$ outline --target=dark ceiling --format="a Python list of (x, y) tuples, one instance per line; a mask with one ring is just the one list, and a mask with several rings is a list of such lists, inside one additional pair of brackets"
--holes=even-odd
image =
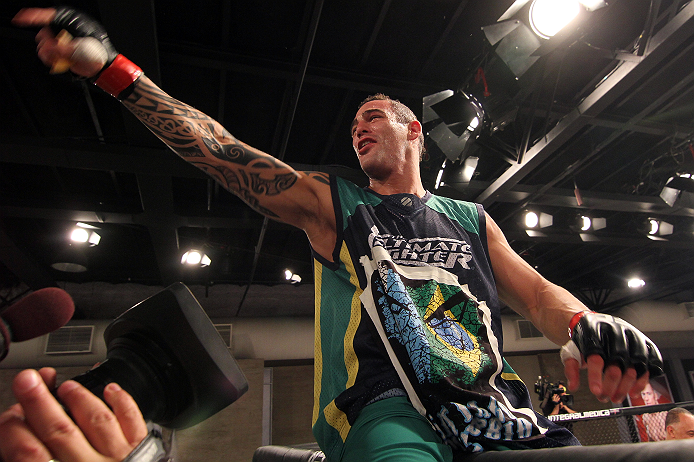
[[(542, 44), (532, 67), (516, 79), (482, 31), (501, 17), (514, 2), (510, 0), (269, 1), (89, 0), (72, 2), (103, 21), (115, 45), (169, 93), (218, 119), (237, 137), (299, 168), (332, 172), (363, 182), (347, 131), (360, 100), (379, 91), (403, 101), (421, 116), (423, 97), (447, 89), (462, 90), (480, 100), (488, 117), (482, 134), (469, 152), (480, 159), (475, 177), (467, 186), (442, 186), (437, 193), (482, 203), (503, 229), (515, 250), (549, 279), (574, 292), (593, 308), (607, 313), (637, 299), (692, 301), (694, 277), (694, 203), (685, 191), (671, 208), (658, 196), (664, 184), (675, 172), (694, 172), (694, 5), (681, 0), (612, 0), (607, 7), (583, 15), (558, 36)], [(312, 266), (307, 242), (301, 231), (264, 219), (170, 152), (111, 97), (66, 75), (51, 77), (35, 56), (34, 31), (11, 27), (10, 18), (23, 6), (53, 6), (52, 2), (3, 1), (0, 7), (0, 271), (2, 306), (28, 291), (51, 285), (128, 284), (161, 287), (180, 280), (190, 285), (236, 287), (242, 294), (225, 315), (261, 316), (268, 313), (243, 307), (247, 287), (281, 296), (272, 299), (289, 306), (295, 298), (282, 272), (287, 266), (310, 282)], [(77, 220), (98, 227), (102, 243), (88, 250), (88, 272), (61, 273), (50, 266), (68, 246), (67, 233)], [(530, 207), (554, 215), (554, 225), (531, 238), (518, 224), (519, 213)], [(185, 271), (178, 262), (188, 246), (203, 247), (213, 261), (209, 268)], [(660, 240), (649, 239), (638, 229), (647, 218), (660, 218), (674, 224), (674, 233)], [(570, 224), (577, 213), (606, 218), (606, 228), (582, 237)], [(442, 159), (434, 148), (421, 166), (429, 190)], [(624, 292), (625, 279), (635, 273), (647, 282), (638, 292)], [(82, 310), (84, 317), (108, 317), (111, 313)], [(312, 306), (303, 302), (302, 308), (287, 313), (312, 314)], [(580, 189), (581, 207), (573, 190)]]

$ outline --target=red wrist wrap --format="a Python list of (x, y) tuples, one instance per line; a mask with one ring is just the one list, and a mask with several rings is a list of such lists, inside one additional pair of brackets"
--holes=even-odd
[(143, 73), (140, 67), (139, 67), (126, 58), (120, 53), (107, 68), (103, 70), (94, 83), (102, 89), (118, 99), (121, 100), (128, 96), (127, 90), (140, 78)]
[(569, 325), (569, 337), (571, 337), (573, 332), (573, 330), (578, 323), (582, 318), (584, 316), (589, 313), (595, 313), (592, 311), (580, 311), (582, 312), (575, 313), (573, 317), (571, 319)]

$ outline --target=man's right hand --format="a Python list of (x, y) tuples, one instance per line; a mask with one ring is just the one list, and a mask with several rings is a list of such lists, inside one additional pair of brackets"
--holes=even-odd
[(137, 405), (130, 395), (113, 383), (104, 388), (104, 398), (110, 407), (77, 382), (67, 381), (58, 388), (57, 393), (61, 400), (70, 410), (72, 420), (48, 389), (55, 385), (56, 373), (55, 369), (45, 368), (40, 371), (30, 370), (22, 371), (15, 377), (12, 388), (18, 403), (0, 415), (0, 459), (6, 462), (44, 462), (55, 459), (65, 462), (117, 462), (123, 460), (148, 435), (148, 430)]
[(89, 78), (94, 76), (101, 71), (105, 63), (103, 55), (97, 56), (87, 53), (74, 53), (79, 42), (74, 40), (59, 40), (49, 26), (56, 16), (56, 8), (26, 8), (19, 11), (12, 20), (13, 24), (22, 27), (42, 27), (36, 37), (38, 58), (48, 67), (54, 68), (62, 62), (69, 63), (69, 70), (77, 75)]

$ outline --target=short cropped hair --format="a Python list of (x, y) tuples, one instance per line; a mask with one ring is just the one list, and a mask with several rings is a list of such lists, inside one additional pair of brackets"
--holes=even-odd
[(680, 422), (680, 415), (693, 415), (690, 411), (684, 408), (680, 407), (676, 407), (669, 410), (666, 417), (665, 422), (665, 426), (666, 428), (671, 425)]
[[(358, 111), (364, 105), (369, 102), (378, 100), (389, 102), (392, 110), (395, 115), (396, 121), (406, 125), (413, 121), (417, 121), (417, 118), (411, 109), (397, 99), (393, 99), (382, 93), (378, 93), (369, 96), (360, 103), (358, 107)], [(424, 135), (421, 133), (418, 140), (420, 145), (420, 161), (422, 160), (424, 153)]]

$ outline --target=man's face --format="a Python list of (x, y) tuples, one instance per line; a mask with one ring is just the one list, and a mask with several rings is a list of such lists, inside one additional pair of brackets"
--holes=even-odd
[(657, 404), (657, 400), (653, 389), (650, 384), (647, 384), (645, 388), (641, 391), (641, 396), (643, 400), (645, 405), (652, 405)]
[(681, 414), (680, 417), (679, 422), (673, 424), (667, 427), (667, 439), (694, 439), (694, 416), (685, 414)]
[(382, 178), (395, 167), (406, 161), (405, 152), (408, 145), (408, 125), (397, 122), (389, 101), (375, 100), (367, 103), (361, 107), (352, 123), (351, 130), (353, 147), (358, 157), (361, 167), (370, 178)]

